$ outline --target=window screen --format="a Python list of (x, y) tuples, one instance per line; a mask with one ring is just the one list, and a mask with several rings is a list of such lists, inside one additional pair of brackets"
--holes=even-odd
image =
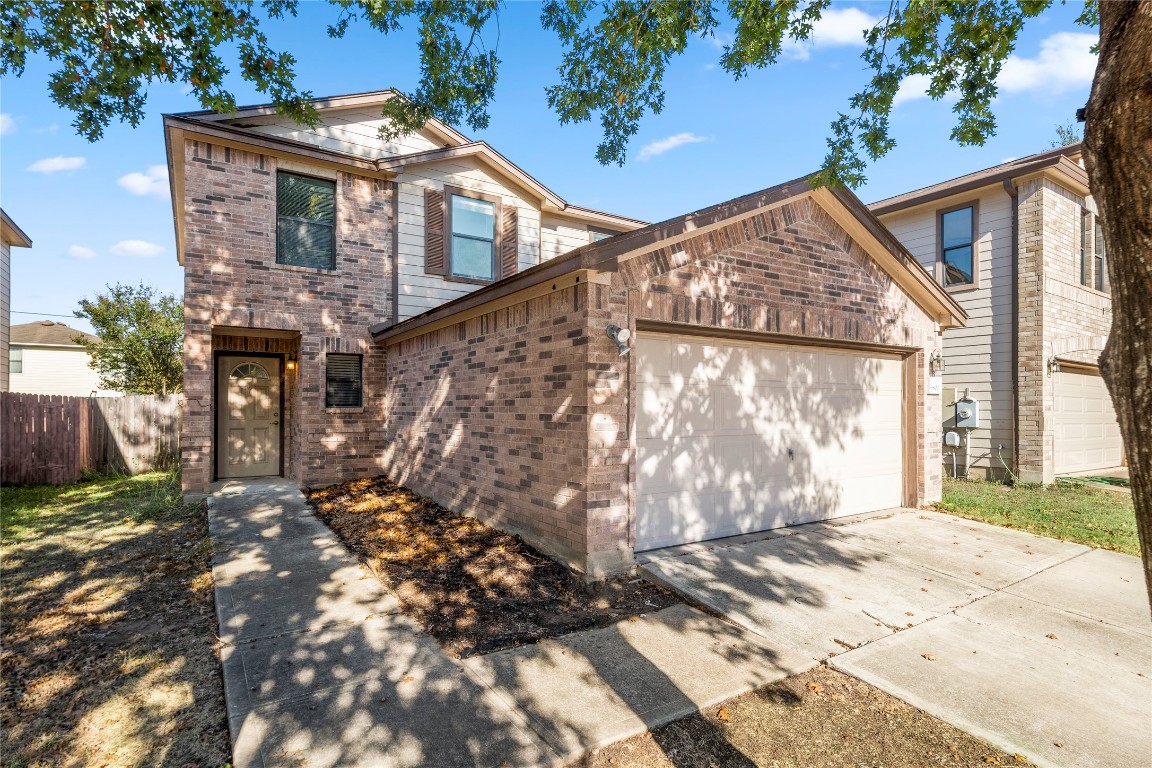
[(973, 284), (974, 278), (973, 207), (967, 207), (941, 214), (941, 235), (943, 270), (943, 285), (949, 286)]
[(450, 263), (452, 276), (484, 280), (495, 280), (495, 203), (456, 195), (451, 195), (451, 219), (452, 235)]
[(1090, 258), (1093, 251), (1092, 228), (1092, 214), (1087, 210), (1082, 208), (1081, 215), (1080, 266), (1080, 283), (1085, 286), (1089, 286), (1090, 266)]
[(1094, 251), (1095, 267), (1095, 289), (1104, 292), (1110, 292), (1110, 288), (1107, 277), (1106, 256), (1106, 252), (1103, 229), (1098, 218), (1095, 227), (1095, 247)]
[(326, 364), (326, 407), (332, 408), (347, 407), (358, 407), (362, 405), (362, 355), (328, 354)]
[(277, 177), (277, 263), (325, 269), (335, 269), (335, 182), (280, 172)]
[(19, 347), (10, 347), (9, 352), (9, 357), (10, 373), (23, 373), (23, 349)]

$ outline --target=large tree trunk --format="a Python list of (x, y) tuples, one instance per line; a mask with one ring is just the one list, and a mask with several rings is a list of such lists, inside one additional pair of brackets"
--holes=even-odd
[(1148, 426), (1152, 420), (1152, 2), (1100, 2), (1100, 55), (1089, 101), (1085, 113), (1084, 158), (1093, 194), (1102, 218), (1106, 240), (1113, 301), (1113, 326), (1101, 360), (1101, 369), (1116, 410), (1126, 450), (1149, 600), (1152, 607), (1152, 434)]

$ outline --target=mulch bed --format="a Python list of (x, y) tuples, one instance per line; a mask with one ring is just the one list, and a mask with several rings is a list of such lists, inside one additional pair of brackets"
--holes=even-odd
[(380, 476), (308, 491), (307, 495), (317, 514), (353, 552), (398, 595), (405, 612), (417, 620), (448, 652), (460, 658), (497, 651), (581, 630), (605, 626), (631, 616), (651, 612), (681, 602), (674, 595), (640, 579), (620, 578), (586, 585), (582, 578), (513, 535), (495, 529), (473, 518), (456, 514)]
[(1034, 767), (1028, 756), (1007, 753), (863, 682), (822, 665), (810, 671), (712, 706), (699, 713), (592, 752), (577, 764), (578, 768), (705, 768), (782, 768), (805, 765), (832, 768), (949, 766), (956, 768), (999, 766)]

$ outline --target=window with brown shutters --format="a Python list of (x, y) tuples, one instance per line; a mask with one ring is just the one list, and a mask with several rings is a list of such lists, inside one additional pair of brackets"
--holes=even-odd
[(445, 239), (444, 226), (445, 222), (444, 199), (445, 195), (442, 191), (433, 189), (425, 189), (425, 273), (435, 275), (445, 275)]
[(501, 197), (445, 185), (443, 190), (425, 189), (425, 273), (440, 276), (453, 281), (488, 283), (510, 276), (518, 271), (518, 216), (516, 207), (502, 204)]
[(502, 228), (500, 244), (500, 279), (508, 277), (516, 273), (518, 269), (518, 213), (515, 206), (505, 206), (503, 212)]

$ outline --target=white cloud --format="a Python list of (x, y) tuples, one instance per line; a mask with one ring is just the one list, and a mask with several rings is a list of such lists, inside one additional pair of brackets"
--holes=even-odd
[(148, 168), (146, 173), (133, 172), (119, 178), (118, 183), (121, 187), (136, 195), (151, 195), (164, 198), (169, 197), (168, 171), (165, 165), (155, 165)]
[(16, 132), (16, 123), (13, 117), (7, 113), (0, 113), (0, 135), (7, 135)]
[(82, 157), (68, 157), (58, 156), (51, 158), (45, 158), (37, 161), (30, 165), (27, 170), (42, 173), (49, 174), (64, 171), (73, 171), (86, 166), (86, 159)]
[(706, 137), (698, 136), (690, 132), (684, 132), (649, 143), (640, 149), (637, 159), (643, 162), (651, 159), (683, 145), (705, 142), (710, 140)]
[(1091, 84), (1097, 63), (1097, 56), (1088, 49), (1099, 41), (1097, 34), (1061, 32), (1052, 35), (1041, 41), (1039, 54), (1034, 58), (1024, 58), (1013, 54), (1008, 57), (997, 81), (1000, 90), (1008, 93), (1037, 90), (1047, 93), (1059, 93)]
[(142, 258), (154, 257), (163, 252), (164, 248), (157, 244), (141, 240), (125, 240), (117, 243), (110, 248), (111, 252), (116, 255), (121, 256), (128, 256)]
[(44, 127), (33, 129), (33, 133), (38, 134), (56, 134), (58, 130), (58, 126), (55, 122)]
[(68, 256), (75, 259), (92, 259), (96, 257), (96, 252), (90, 248), (78, 245), (71, 245), (66, 252)]
[(880, 20), (857, 7), (831, 8), (824, 11), (820, 19), (813, 24), (812, 33), (806, 41), (786, 41), (784, 45), (784, 53), (789, 58), (802, 61), (808, 60), (813, 49), (846, 46), (864, 47), (864, 32), (877, 24)]
[(906, 102), (929, 98), (926, 90), (931, 82), (931, 76), (924, 74), (913, 74), (903, 79), (893, 100), (893, 108)]

